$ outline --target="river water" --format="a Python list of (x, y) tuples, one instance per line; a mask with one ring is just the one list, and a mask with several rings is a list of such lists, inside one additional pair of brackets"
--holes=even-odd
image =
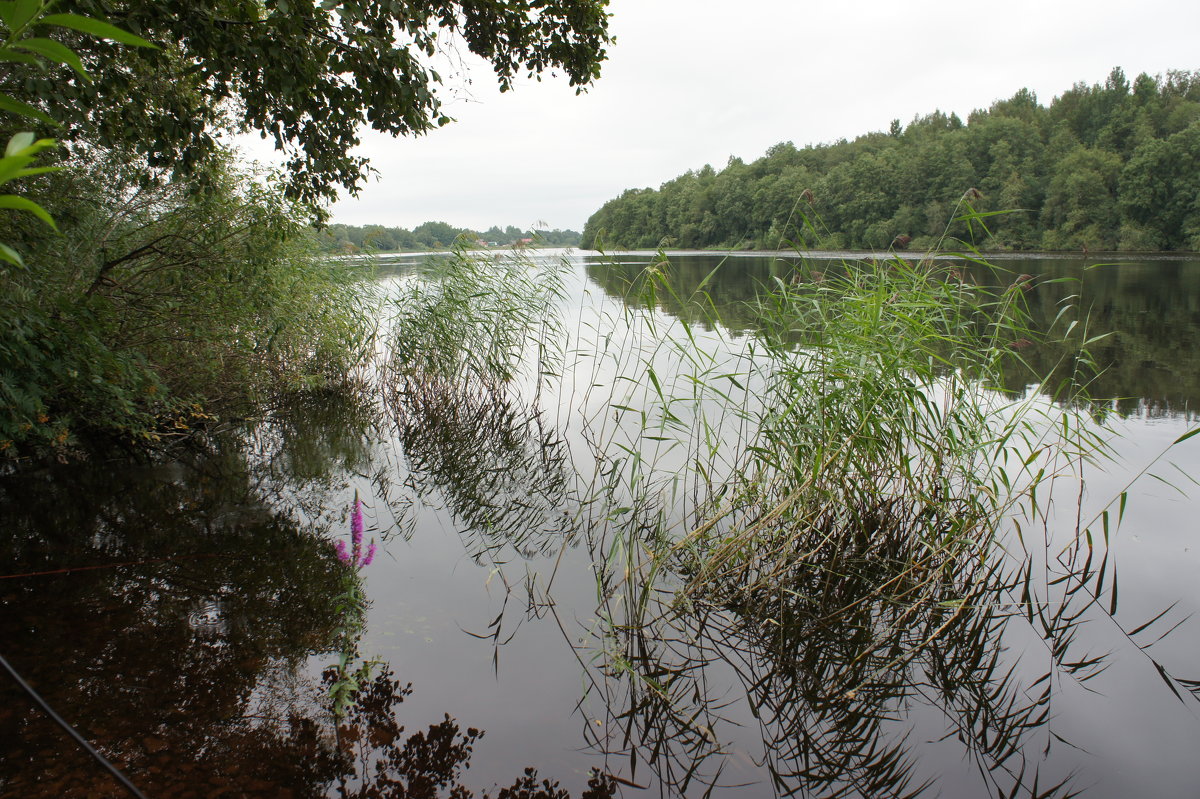
[[(1199, 784), (1200, 688), (1200, 541), (1199, 437), (1171, 446), (1194, 426), (1200, 401), (1200, 261), (1163, 257), (1108, 264), (1069, 258), (997, 259), (1007, 277), (963, 263), (978, 283), (1035, 275), (1027, 303), (1035, 326), (1048, 327), (1068, 301), (1084, 309), (1100, 372), (1090, 387), (1111, 455), (1084, 466), (1084, 493), (1065, 485), (1031, 546), (1012, 547), (980, 607), (935, 626), (946, 634), (885, 665), (864, 689), (834, 691), (836, 650), (856, 630), (817, 625), (769, 632), (728, 607), (665, 614), (650, 626), (629, 625), (608, 575), (640, 557), (603, 533), (636, 511), (600, 502), (598, 487), (626, 479), (595, 456), (622, 446), (656, 490), (687, 494), (690, 478), (669, 440), (630, 433), (624, 417), (650, 407), (648, 384), (628, 366), (652, 365), (665, 382), (675, 355), (646, 348), (646, 326), (690, 329), (696, 351), (721, 355), (754, 335), (747, 303), (791, 271), (790, 263), (761, 255), (673, 254), (669, 281), (681, 298), (702, 287), (713, 299), (707, 310), (661, 292), (646, 308), (625, 298), (628, 286), (656, 254), (566, 254), (560, 343), (540, 361), (543, 375), (499, 402), (435, 386), (403, 406), (326, 394), (292, 402), (174, 462), (154, 465), (115, 462), (56, 467), (0, 480), (0, 654), (148, 796), (639, 796), (1195, 796)], [(0, 797), (127, 796), (7, 678), (0, 680)], [(358, 653), (382, 662), (350, 716), (338, 723), (330, 713), (322, 671), (337, 662), (339, 571), (331, 539), (345, 538), (356, 493), (380, 554), (362, 572), (369, 609)], [(1120, 525), (1089, 549), (1075, 544), (1073, 519), (1096, 517), (1124, 492)], [(417, 257), (381, 263), (380, 287), (394, 294), (413, 281)], [(1052, 346), (1023, 352), (1035, 371), (1052, 372), (1063, 355)], [(1016, 398), (1028, 389), (1016, 372), (1004, 389)], [(865, 624), (902, 625), (883, 608)]]

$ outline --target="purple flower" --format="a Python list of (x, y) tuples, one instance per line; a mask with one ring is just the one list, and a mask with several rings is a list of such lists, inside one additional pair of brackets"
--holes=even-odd
[(351, 526), (352, 534), (356, 543), (360, 543), (362, 537), (364, 526), (361, 505), (361, 501), (356, 494), (355, 502), (351, 517)]
[(351, 544), (349, 548), (345, 540), (339, 539), (334, 543), (339, 560), (344, 563), (348, 563), (356, 569), (360, 569), (370, 564), (373, 560), (376, 553), (376, 544), (373, 539), (364, 556), (362, 549), (364, 526), (362, 511), (362, 504), (356, 492), (355, 500), (351, 516)]
[(356, 492), (354, 507), (351, 517), (351, 526), (353, 550), (353, 558), (356, 563), (359, 561), (363, 532), (363, 520), (361, 506), (361, 502)]

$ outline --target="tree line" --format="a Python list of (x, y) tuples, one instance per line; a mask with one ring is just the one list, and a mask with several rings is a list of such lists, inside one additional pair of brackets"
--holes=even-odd
[(1038, 250), (1200, 250), (1200, 72), (1172, 71), (1156, 78), (1143, 73), (1131, 82), (1115, 67), (1102, 85), (1079, 83), (1044, 106), (1028, 88), (969, 115), (966, 121), (939, 111), (852, 140), (797, 148), (790, 142), (778, 143), (751, 164), (733, 156), (720, 172), (708, 165), (665, 182), (659, 188), (631, 189), (603, 205), (586, 223), (580, 245), (586, 248), (621, 247), (744, 248), (808, 247), (881, 249), (893, 246), (934, 247), (948, 234), (987, 249)]
[(524, 230), (510, 225), (503, 229), (493, 226), (482, 232), (467, 228), (460, 228), (441, 221), (428, 221), (411, 229), (373, 225), (359, 226), (337, 223), (329, 225), (315, 234), (316, 245), (324, 252), (334, 253), (379, 252), (410, 252), (447, 249), (461, 240), (473, 245), (481, 243), (486, 246), (511, 246), (526, 243), (557, 247), (578, 247), (581, 235), (578, 231), (534, 228)]

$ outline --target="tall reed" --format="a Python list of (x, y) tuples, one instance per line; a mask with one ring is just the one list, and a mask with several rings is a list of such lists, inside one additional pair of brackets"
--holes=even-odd
[[(639, 735), (657, 743), (642, 750), (669, 783), (718, 779), (702, 762), (721, 750), (718, 703), (709, 701), (700, 666), (717, 659), (745, 675), (745, 690), (779, 722), (773, 763), (782, 786), (800, 778), (829, 786), (830, 795), (900, 795), (924, 790), (898, 742), (886, 735), (888, 710), (928, 679), (946, 679), (958, 687), (943, 697), (985, 769), (1012, 770), (1010, 786), (1024, 784), (1019, 745), (1045, 709), (1014, 694), (993, 636), (1011, 613), (996, 608), (1025, 586), (1021, 536), (1046, 520), (1057, 478), (1105, 449), (1101, 432), (1086, 413), (1086, 339), (1072, 339), (1070, 379), (1052, 384), (1026, 369), (1021, 354), (1030, 341), (1068, 333), (1067, 313), (1059, 330), (1031, 331), (1025, 309), (1026, 281), (1010, 275), (1000, 290), (982, 287), (944, 260), (890, 258), (847, 262), (819, 271), (806, 261), (762, 289), (751, 315), (756, 333), (737, 340), (723, 333), (715, 317), (706, 332), (688, 321), (716, 308), (702, 288), (694, 298), (677, 297), (665, 257), (650, 265), (618, 326), (636, 340), (614, 359), (617, 377), (609, 417), (594, 415), (592, 437), (611, 505), (625, 509), (591, 530), (602, 601), (599, 645), (607, 677), (594, 685), (609, 701), (626, 696), (625, 720), (647, 725)], [(690, 302), (695, 312), (665, 321), (656, 309)], [(1029, 390), (1017, 397), (1001, 388), (1022, 370)], [(1056, 623), (1049, 634), (1068, 651), (1071, 623)]]

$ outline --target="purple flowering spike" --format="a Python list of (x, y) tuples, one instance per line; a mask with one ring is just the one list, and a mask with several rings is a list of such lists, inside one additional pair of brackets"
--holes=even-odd
[(363, 522), (361, 500), (356, 496), (355, 503), (351, 518), (351, 523), (352, 533), (355, 537), (355, 542), (360, 542), (364, 527)]
[(351, 526), (353, 550), (353, 559), (357, 563), (360, 557), (363, 532), (364, 527), (361, 506), (361, 502), (356, 492), (354, 507), (351, 517)]
[(345, 541), (339, 539), (336, 541), (335, 546), (337, 555), (340, 561), (346, 563), (350, 562), (351, 558), (350, 554), (347, 550)]
[(368, 566), (372, 561), (376, 552), (376, 545), (373, 539), (370, 544), (365, 557), (361, 563), (360, 568)]

